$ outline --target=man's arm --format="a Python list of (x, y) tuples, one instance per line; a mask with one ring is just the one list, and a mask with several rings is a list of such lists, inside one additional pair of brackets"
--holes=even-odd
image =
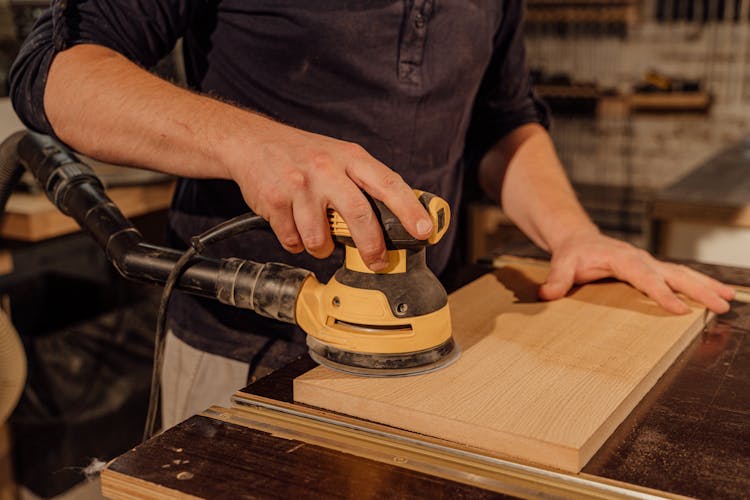
[(501, 204), (506, 214), (539, 246), (552, 253), (551, 268), (547, 281), (540, 289), (540, 297), (549, 301), (564, 296), (573, 285), (609, 277), (613, 277), (628, 282), (652, 298), (669, 312), (686, 314), (688, 307), (675, 293), (680, 292), (718, 313), (726, 312), (734, 295), (732, 288), (684, 266), (658, 261), (647, 252), (624, 242), (603, 235), (587, 216), (578, 201), (555, 152), (553, 144), (546, 130), (537, 124), (527, 124), (516, 129), (498, 142), (483, 158), (479, 167), (480, 184), (486, 193)]
[(385, 267), (385, 246), (381, 230), (369, 204), (361, 190), (387, 203), (414, 237), (424, 237), (431, 232), (431, 221), (401, 177), (371, 156), (358, 145), (311, 133), (281, 124), (259, 114), (180, 88), (149, 73), (111, 49), (91, 44), (75, 46), (57, 54), (51, 65), (44, 94), (44, 107), (48, 120), (58, 137), (84, 154), (110, 162), (144, 167), (187, 177), (232, 179), (237, 182), (247, 203), (254, 211), (268, 220), (282, 245), (291, 252), (307, 251), (317, 257), (326, 257), (334, 250), (325, 213), (328, 207), (335, 208), (349, 223), (353, 237), (364, 260), (375, 270)]

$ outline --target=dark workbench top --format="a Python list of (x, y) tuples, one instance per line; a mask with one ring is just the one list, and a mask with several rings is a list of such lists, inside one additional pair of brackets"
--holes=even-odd
[(257, 430), (198, 415), (192, 417), (119, 458), (109, 468), (151, 483), (201, 498), (308, 498), (313, 499), (344, 498), (463, 499), (500, 498), (495, 493), (421, 473), (295, 440), (285, 439)]
[(655, 194), (650, 207), (651, 231), (655, 240), (652, 245), (652, 249), (661, 252), (666, 251), (661, 240), (665, 237), (661, 234), (670, 222), (700, 222), (729, 227), (750, 227), (750, 137), (724, 150), (697, 167), (682, 178)]
[[(750, 304), (734, 302), (730, 312), (714, 320), (680, 357), (586, 466), (583, 473), (668, 492), (704, 498), (742, 498), (750, 491)], [(263, 432), (196, 415), (118, 459), (110, 469), (193, 495), (215, 497), (248, 495), (252, 497), (289, 497), (303, 494), (309, 497), (483, 498), (498, 496), (480, 489), (321, 447), (272, 436)], [(292, 378), (316, 366), (306, 355), (283, 369), (247, 387), (244, 392), (280, 401), (292, 402)], [(750, 286), (750, 269), (691, 264), (701, 270), (733, 284)], [(181, 468), (191, 473), (187, 479), (175, 473)]]
[(700, 206), (711, 205), (719, 205), (738, 208), (750, 205), (750, 137), (723, 150), (672, 184), (656, 194), (655, 198), (657, 202), (674, 202), (682, 204), (695, 204)]

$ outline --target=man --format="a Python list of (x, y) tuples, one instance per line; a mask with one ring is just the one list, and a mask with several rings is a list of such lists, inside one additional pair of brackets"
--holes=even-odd
[[(561, 297), (575, 284), (610, 276), (630, 282), (672, 313), (685, 313), (688, 307), (674, 292), (681, 292), (718, 312), (727, 311), (732, 289), (688, 269), (657, 261), (645, 252), (602, 235), (583, 212), (565, 176), (546, 130), (547, 115), (529, 87), (521, 26), (523, 3), (519, 0), (369, 0), (365, 1), (227, 0), (220, 2), (192, 0), (55, 0), (24, 45), (11, 73), (12, 94), (17, 112), (31, 128), (53, 134), (77, 150), (106, 161), (155, 169), (181, 176), (170, 215), (170, 238), (174, 246), (184, 246), (191, 236), (250, 208), (268, 220), (273, 231), (256, 231), (210, 249), (214, 255), (281, 261), (313, 270), (324, 282), (340, 264), (341, 254), (333, 248), (325, 217), (326, 208), (336, 208), (347, 221), (365, 262), (375, 271), (383, 268), (385, 249), (381, 232), (362, 191), (384, 201), (416, 238), (429, 234), (431, 223), (411, 192), (412, 187), (436, 193), (457, 207), (464, 175), (477, 175), (483, 188), (536, 244), (552, 253), (552, 269), (539, 295), (549, 300)], [(179, 294), (173, 299), (164, 378), (164, 422), (169, 425), (226, 397), (260, 366), (275, 367), (304, 349), (302, 335), (249, 313)], [(167, 53), (182, 36), (188, 83), (196, 92), (181, 89), (144, 71)], [(428, 252), (429, 265), (438, 274), (444, 270), (455, 235), (455, 225), (445, 240)]]

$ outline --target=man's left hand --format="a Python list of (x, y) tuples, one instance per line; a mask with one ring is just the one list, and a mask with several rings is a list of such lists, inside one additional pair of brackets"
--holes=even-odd
[(676, 314), (684, 314), (690, 311), (689, 306), (676, 294), (680, 293), (704, 305), (714, 312), (720, 314), (729, 311), (729, 301), (734, 298), (735, 292), (733, 288), (683, 265), (659, 261), (650, 254), (627, 243), (606, 236), (597, 231), (588, 231), (582, 235), (572, 235), (558, 246), (553, 253), (550, 272), (546, 281), (539, 290), (540, 299), (551, 300), (563, 297), (575, 285), (610, 277), (626, 281), (650, 297), (666, 310)]

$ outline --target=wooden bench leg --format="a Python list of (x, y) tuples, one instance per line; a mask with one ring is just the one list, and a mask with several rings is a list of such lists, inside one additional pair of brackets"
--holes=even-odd
[(2, 423), (0, 426), (0, 500), (15, 500), (19, 497), (13, 473), (11, 451), (10, 433), (7, 424)]

